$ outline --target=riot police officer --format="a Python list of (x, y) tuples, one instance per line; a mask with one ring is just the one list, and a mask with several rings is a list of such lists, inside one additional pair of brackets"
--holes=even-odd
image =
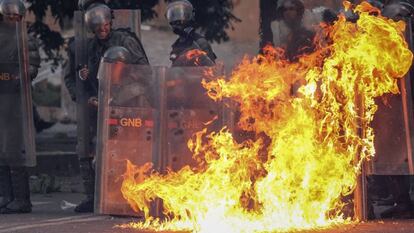
[(304, 3), (300, 0), (283, 0), (278, 2), (278, 6), (276, 12), (276, 20), (283, 21), (288, 28), (289, 32), (285, 38), (283, 39), (281, 47), (285, 48), (286, 57), (291, 61), (296, 61), (300, 55), (311, 53), (314, 49), (313, 40), (315, 33), (305, 28), (303, 24), (303, 18), (305, 10)]
[(111, 47), (116, 46), (121, 46), (127, 49), (132, 55), (132, 64), (148, 65), (149, 62), (141, 42), (134, 33), (130, 32), (129, 29), (112, 29), (112, 13), (109, 7), (103, 4), (92, 4), (85, 14), (85, 21), (89, 29), (94, 33), (95, 37), (89, 42), (88, 51), (88, 64), (80, 70), (80, 77), (84, 80), (89, 80), (94, 90), (97, 90), (97, 81), (96, 76), (98, 71), (99, 63), (106, 50)]
[[(30, 100), (23, 109), (22, 107), (23, 103), (20, 89), (23, 88), (21, 84), (22, 77), (27, 74), (20, 68), (20, 83), (14, 83), (13, 78), (9, 79), (2, 79), (0, 85), (1, 91), (0, 93), (2, 101), (0, 108), (1, 115), (0, 120), (1, 127), (0, 132), (1, 147), (0, 156), (0, 184), (2, 200), (0, 204), (0, 214), (27, 213), (31, 212), (31, 206), (28, 173), (25, 166), (33, 166), (32, 162), (28, 162), (30, 157), (34, 158), (34, 146), (30, 149), (24, 145), (28, 142), (23, 139), (26, 136), (31, 137), (34, 143), (33, 134), (24, 136), (23, 121), (32, 121), (31, 114), (32, 108)], [(7, 27), (16, 29), (16, 24), (22, 21), (25, 14), (25, 8), (23, 3), (19, 0), (3, 0), (0, 4), (0, 12), (2, 16), (2, 29), (7, 31)], [(2, 39), (8, 40), (8, 44), (3, 49), (1, 56), (1, 62), (19, 63), (19, 58), (24, 52), (24, 48), (21, 48), (18, 41), (23, 40), (23, 38), (17, 38), (18, 34), (7, 34), (3, 32)], [(36, 77), (38, 68), (40, 63), (40, 58), (33, 40), (29, 41), (29, 54), (30, 62), (28, 76), (26, 82)], [(31, 95), (25, 96), (31, 100)], [(34, 125), (29, 123), (29, 128)], [(21, 68), (25, 64), (20, 64)], [(30, 86), (29, 82), (26, 86)], [(24, 115), (23, 111), (27, 111)], [(25, 115), (29, 117), (23, 117)]]
[(194, 24), (194, 19), (195, 15), (193, 6), (188, 0), (177, 0), (169, 3), (167, 7), (166, 17), (175, 34), (177, 34), (179, 37), (172, 46), (172, 50), (170, 54), (170, 59), (172, 62), (172, 66), (214, 66), (216, 57), (210, 45), (204, 37), (195, 31)]
[(92, 163), (95, 152), (94, 147), (97, 130), (97, 126), (98, 84), (97, 76), (100, 62), (105, 52), (110, 48), (116, 46), (120, 46), (126, 49), (130, 55), (128, 57), (129, 63), (143, 65), (149, 65), (149, 62), (141, 42), (137, 36), (128, 29), (118, 28), (120, 29), (112, 29), (112, 23), (113, 15), (111, 9), (104, 4), (96, 3), (92, 3), (85, 12), (84, 18), (89, 30), (94, 34), (94, 37), (88, 41), (88, 49), (87, 54), (88, 56), (87, 63), (78, 68), (79, 78), (85, 82), (87, 94), (89, 96), (90, 114), (91, 140), (92, 148), (89, 155), (80, 155), (80, 169), (85, 189), (86, 199), (75, 208), (75, 212), (92, 212), (94, 201), (94, 180), (95, 174)]
[[(29, 75), (31, 80), (33, 80), (37, 77), (38, 71), (40, 67), (41, 60), (38, 48), (39, 47), (37, 41), (33, 36), (34, 35), (29, 34), (28, 42), (29, 60)], [(41, 132), (42, 130), (50, 127), (54, 123), (47, 122), (42, 119), (41, 118), (37, 110), (36, 106), (33, 106), (33, 114), (35, 127), (37, 132)], [(18, 15), (18, 9), (16, 8), (10, 8), (6, 13), (8, 12), (8, 15), (2, 16), (8, 18), (8, 20), (12, 21), (16, 21), (20, 20), (21, 16)]]
[(79, 0), (78, 2), (78, 6), (79, 10), (83, 11), (87, 11), (87, 10), (91, 5), (96, 4), (104, 4), (106, 3), (105, 0)]
[[(76, 77), (77, 69), (75, 55), (76, 51), (75, 46), (75, 37), (70, 37), (67, 43), (66, 52), (68, 56), (68, 61), (65, 63), (64, 68), (65, 76), (64, 74), (64, 79), (65, 85), (69, 92), (71, 99), (76, 102)], [(86, 12), (87, 9), (94, 4), (103, 4), (106, 2), (102, 0), (79, 0), (78, 5), (79, 10), (83, 11), (81, 12)]]

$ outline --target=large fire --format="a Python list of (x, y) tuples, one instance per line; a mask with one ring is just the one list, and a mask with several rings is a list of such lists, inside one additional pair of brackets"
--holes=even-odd
[[(373, 99), (386, 93), (399, 93), (397, 79), (404, 76), (409, 70), (413, 56), (404, 39), (405, 24), (377, 16), (378, 12), (366, 2), (354, 8), (361, 18), (355, 23), (348, 22), (342, 15), (333, 26), (324, 25), (315, 42), (317, 48), (314, 53), (301, 57), (298, 62), (292, 63), (282, 59), (282, 50), (268, 48), (266, 55), (244, 60), (233, 72), (230, 79), (221, 78), (203, 82), (211, 98), (217, 100), (230, 99), (238, 104), (241, 115), (238, 128), (256, 133), (255, 139), (238, 143), (226, 128), (219, 132), (207, 134), (205, 130), (196, 134), (188, 144), (200, 166), (196, 168), (186, 167), (177, 172), (170, 171), (166, 175), (151, 172), (151, 166), (137, 167), (129, 163), (122, 187), (123, 194), (135, 211), (144, 211), (147, 222), (134, 224), (130, 226), (155, 230), (183, 230), (195, 232), (213, 232), (240, 233), (285, 231), (320, 228), (352, 221), (344, 215), (345, 197), (354, 191), (361, 162), (375, 154), (373, 143), (374, 137), (370, 124), (377, 108)], [(167, 221), (163, 222), (150, 216), (150, 203), (156, 199), (162, 199)]]

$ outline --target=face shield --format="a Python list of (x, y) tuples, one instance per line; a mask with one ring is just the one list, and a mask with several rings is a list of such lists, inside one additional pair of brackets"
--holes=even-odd
[(26, 9), (22, 1), (18, 0), (4, 0), (0, 2), (0, 14), (2, 14), (5, 19), (9, 21), (17, 21), (21, 20), (24, 15), (25, 15)]
[(194, 11), (193, 7), (190, 2), (186, 1), (176, 1), (169, 4), (168, 4), (167, 8), (166, 17), (167, 18), (169, 23), (171, 24), (171, 23), (179, 21), (184, 22), (190, 21), (193, 19), (194, 15)]
[(85, 22), (90, 31), (94, 32), (100, 27), (106, 24), (110, 24), (112, 21), (112, 16), (111, 9), (105, 5), (101, 4), (94, 6), (86, 11), (85, 16)]

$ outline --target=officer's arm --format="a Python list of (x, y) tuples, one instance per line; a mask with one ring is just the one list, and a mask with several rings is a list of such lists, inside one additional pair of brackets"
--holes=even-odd
[(68, 47), (68, 52), (67, 50), (68, 56), (68, 62), (65, 64), (64, 69), (64, 74), (65, 72), (64, 79), (65, 85), (68, 90), (71, 97), (73, 101), (76, 101), (76, 71), (75, 58), (74, 45), (74, 41), (70, 41)]
[(141, 43), (137, 41), (138, 40), (132, 37), (126, 37), (123, 42), (123, 47), (125, 47), (132, 55), (132, 63), (142, 65), (149, 65), (149, 62), (146, 56), (144, 49), (141, 44)]
[(205, 51), (206, 52), (208, 57), (209, 57), (214, 63), (217, 58), (217, 57), (213, 51), (212, 47), (211, 46), (205, 38), (200, 38), (196, 41), (201, 50)]

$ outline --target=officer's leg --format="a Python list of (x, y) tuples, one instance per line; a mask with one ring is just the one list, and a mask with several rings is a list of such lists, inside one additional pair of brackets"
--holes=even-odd
[(80, 172), (82, 177), (84, 189), (84, 192), (86, 196), (86, 199), (81, 202), (75, 209), (75, 212), (82, 213), (89, 212), (93, 212), (94, 202), (94, 194), (95, 176), (95, 172), (92, 165), (93, 158), (81, 158), (79, 162), (80, 164)]
[(83, 158), (80, 158), (79, 163), (80, 161), (80, 171), (83, 181), (86, 198), (75, 208), (75, 212), (81, 213), (90, 212), (94, 212), (95, 176), (95, 172), (94, 168), (93, 163), (95, 152), (96, 143), (95, 142), (97, 131), (97, 113), (95, 108), (91, 108), (89, 113), (90, 119), (90, 136), (91, 134), (90, 143), (90, 150), (91, 148), (90, 154)]
[(6, 166), (0, 166), (0, 196), (2, 197), (2, 201), (0, 203), (0, 209), (4, 208), (5, 207), (14, 199), (12, 190), (11, 181), (10, 167)]
[(11, 167), (11, 184), (14, 197), (14, 200), (1, 210), (2, 215), (3, 214), (28, 213), (30, 213), (32, 209), (30, 208), (32, 207), (30, 199), (29, 178), (28, 173), (25, 167)]

